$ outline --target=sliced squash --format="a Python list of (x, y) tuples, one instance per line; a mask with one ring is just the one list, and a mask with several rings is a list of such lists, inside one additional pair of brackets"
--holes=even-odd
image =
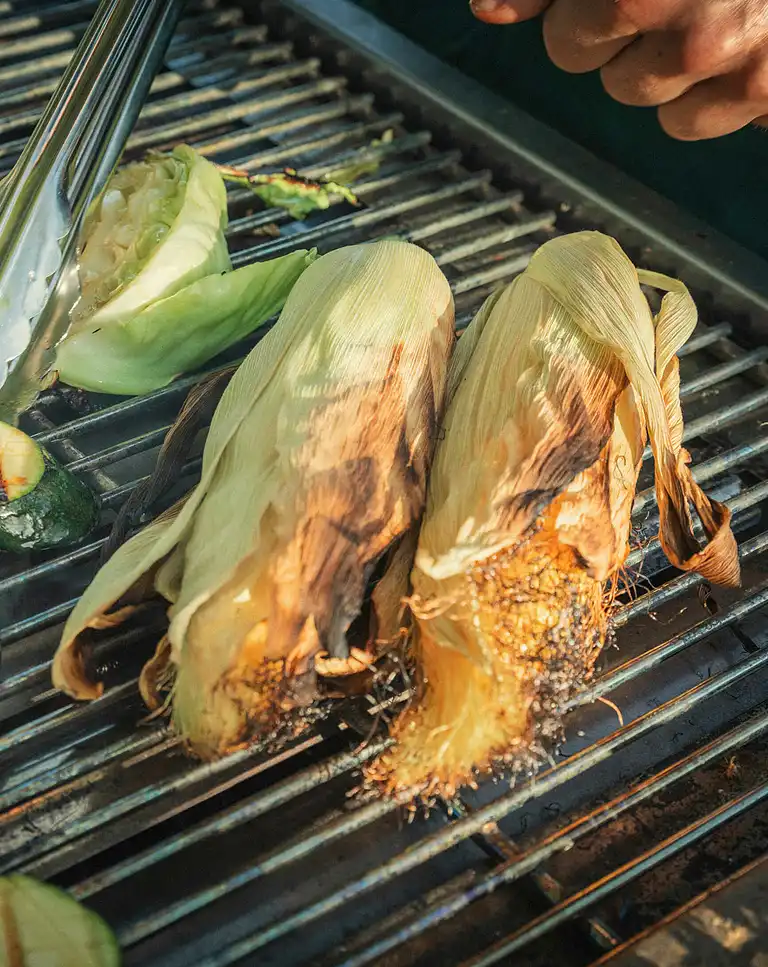
[(14, 427), (0, 422), (0, 500), (14, 501), (34, 489), (45, 471), (45, 462), (41, 448), (26, 434)]
[(13, 426), (0, 422), (0, 550), (16, 552), (64, 547), (80, 542), (96, 525), (99, 518), (98, 503), (95, 496), (81, 480), (56, 462), (52, 456), (29, 436)]

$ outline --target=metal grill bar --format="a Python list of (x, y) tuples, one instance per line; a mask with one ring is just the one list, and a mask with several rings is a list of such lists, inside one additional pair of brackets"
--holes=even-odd
[[(634, 618), (648, 613), (681, 596), (703, 582), (702, 578), (694, 573), (687, 573), (676, 578), (659, 588), (645, 594), (629, 604), (619, 609), (612, 619), (615, 628), (620, 628)], [(744, 562), (768, 550), (768, 531), (746, 542), (740, 546), (740, 560)]]
[(726, 610), (695, 625), (690, 629), (660, 645), (650, 649), (637, 658), (631, 659), (609, 672), (601, 676), (594, 684), (583, 691), (573, 705), (587, 703), (615, 689), (657, 666), (674, 655), (720, 630), (731, 626), (768, 603), (768, 581), (761, 584), (746, 598)]
[[(341, 94), (336, 100), (321, 102), (287, 116), (280, 115), (259, 125), (258, 129), (237, 130), (210, 140), (195, 141), (195, 148), (207, 156), (221, 156), (228, 160), (233, 158), (235, 150), (276, 135), (318, 126), (331, 121), (354, 119), (357, 115), (368, 113), (374, 104), (371, 95), (361, 94), (353, 95)], [(266, 159), (261, 155), (255, 155), (255, 164), (251, 164), (252, 156), (239, 159), (238, 166), (245, 168), (276, 164), (284, 159), (282, 146), (265, 151)], [(398, 112), (383, 115), (380, 122), (386, 126), (397, 126), (403, 121)], [(306, 148), (298, 143), (296, 153), (312, 150), (305, 141)]]
[[(73, 52), (72, 49), (65, 52), (51, 55), (47, 57), (36, 58), (35, 60), (12, 65), (11, 67), (0, 70), (0, 82), (4, 87), (8, 83), (31, 75), (36, 78), (45, 73), (62, 71), (68, 64)], [(4, 59), (0, 51), (0, 62)]]
[[(38, 796), (50, 790), (54, 785), (65, 784), (87, 772), (89, 785), (95, 783), (106, 774), (105, 766), (114, 760), (138, 754), (153, 748), (158, 751), (161, 740), (167, 736), (167, 728), (161, 727), (148, 734), (137, 734), (121, 740), (98, 752), (78, 759), (76, 763), (69, 766), (58, 766), (53, 782), (50, 773), (26, 783), (19, 787), (13, 787), (10, 792), (0, 796), (0, 810), (9, 810), (25, 799)], [(175, 736), (173, 742), (166, 743), (162, 748), (166, 750), (179, 743)]]
[[(195, 767), (179, 776), (157, 783), (154, 787), (146, 788), (107, 807), (87, 815), (74, 823), (68, 828), (49, 835), (44, 843), (31, 842), (10, 859), (0, 863), (0, 873), (23, 864), (25, 870), (34, 875), (48, 875), (67, 866), (68, 857), (77, 847), (72, 841), (101, 827), (106, 827), (116, 819), (140, 807), (146, 806), (151, 800), (190, 788), (202, 780), (212, 778), (221, 773), (256, 756), (261, 749), (254, 747), (235, 754), (229, 758)], [(206, 793), (206, 797), (217, 794), (230, 786), (232, 781), (239, 782), (259, 773), (272, 764), (271, 760), (267, 763), (259, 762), (238, 774), (234, 780), (228, 780)], [(315, 736), (302, 743), (285, 751), (282, 756), (294, 755), (322, 741), (319, 736)], [(25, 809), (30, 809), (35, 802), (25, 803)], [(297, 795), (300, 787), (298, 783), (294, 788)], [(313, 773), (312, 782), (318, 778)], [(180, 740), (173, 738), (174, 744)], [(57, 795), (61, 795), (61, 790), (57, 790)]]
[[(23, 781), (10, 787), (6, 797), (11, 806), (19, 808), (15, 814), (3, 820), (4, 824), (13, 822), (15, 818), (30, 813), (43, 804), (47, 807), (64, 800), (66, 796), (75, 794), (108, 777), (110, 765), (119, 758), (123, 767), (147, 760), (180, 747), (182, 743), (178, 736), (170, 733), (167, 727), (162, 726), (145, 734), (140, 733), (134, 734), (125, 742), (117, 742), (94, 755), (95, 768), (91, 771), (86, 767), (86, 756), (80, 759), (68, 770), (64, 768), (59, 776), (57, 769), (56, 782), (51, 782), (50, 772), (45, 771), (37, 777), (24, 777)], [(40, 793), (51, 793), (43, 797)]]
[(537, 918), (524, 928), (479, 956), (463, 963), (462, 967), (488, 967), (536, 939), (605, 896), (617, 890), (698, 841), (725, 823), (731, 821), (768, 798), (768, 781), (750, 792), (734, 798), (624, 866), (621, 870), (593, 884), (585, 890), (556, 906), (552, 911)]
[(764, 361), (768, 358), (768, 347), (760, 347), (751, 352), (742, 354), (736, 358), (717, 367), (713, 367), (707, 372), (701, 374), (695, 379), (690, 381), (685, 388), (681, 390), (681, 399), (702, 391), (728, 379), (746, 372)]
[[(503, 862), (518, 858), (521, 852), (514, 842), (495, 824), (487, 825), (482, 835), (474, 838), (490, 857)], [(620, 939), (610, 927), (598, 918), (591, 917), (586, 920), (585, 925), (588, 937), (596, 946), (603, 950), (611, 950), (620, 945)], [(555, 878), (545, 871), (531, 871), (530, 878), (537, 890), (550, 906), (556, 905), (563, 894), (563, 887)], [(460, 798), (456, 797), (448, 803), (450, 817), (467, 816), (472, 812)]]
[(53, 20), (61, 18), (67, 20), (73, 17), (90, 17), (96, 7), (94, 0), (75, 0), (75, 2), (47, 7), (44, 16), (37, 14), (21, 14), (9, 17), (0, 21), (0, 37), (5, 38), (14, 34), (34, 31), (43, 28)]
[[(194, 134), (198, 134), (218, 125), (241, 121), (260, 111), (283, 109), (319, 95), (337, 93), (346, 87), (346, 78), (338, 77), (317, 80), (264, 97), (254, 97), (233, 105), (224, 107), (196, 116), (153, 127), (144, 132), (138, 131), (128, 142), (128, 149), (147, 148), (155, 144), (169, 144)], [(304, 73), (313, 73), (309, 70)]]
[[(759, 504), (768, 496), (768, 482), (755, 486), (731, 500), (727, 502), (734, 516)], [(660, 549), (658, 538), (648, 542), (645, 546), (634, 551), (627, 557), (626, 566), (632, 568), (640, 566), (644, 557)], [(697, 529), (700, 537), (701, 530)]]
[[(110, 869), (107, 873), (96, 876), (74, 888), (75, 895), (84, 899), (166, 859), (194, 844), (228, 831), (288, 802), (301, 793), (321, 783), (328, 782), (373, 757), (387, 747), (388, 742), (378, 741), (355, 754), (344, 753), (324, 762), (321, 766), (311, 767), (298, 775), (273, 787), (265, 794), (261, 794), (216, 817), (215, 821), (205, 822), (166, 841), (161, 849), (148, 851)], [(387, 810), (394, 807), (385, 803)]]
[[(310, 137), (286, 142), (280, 146), (233, 162), (233, 166), (248, 171), (264, 169), (267, 165), (289, 164), (297, 158), (315, 151), (332, 148), (380, 133), (394, 125), (399, 125), (403, 119), (399, 113), (393, 113), (384, 117), (347, 124), (339, 130)], [(206, 156), (223, 154), (225, 150), (231, 153), (236, 146), (253, 141), (253, 133), (245, 132), (239, 136), (233, 136), (206, 144), (197, 144), (196, 149)], [(228, 230), (230, 234), (236, 234), (238, 230), (248, 227), (245, 219), (235, 219), (230, 222)], [(351, 103), (361, 109), (368, 105), (369, 99), (350, 99)], [(346, 117), (350, 110), (349, 102), (342, 109), (334, 112), (334, 116)], [(304, 116), (301, 120), (302, 128), (308, 119)], [(318, 115), (314, 113), (311, 120), (316, 121)]]
[[(23, 86), (0, 92), (0, 108), (7, 109), (15, 106), (22, 105), (29, 101), (37, 101), (44, 98), (48, 98), (56, 89), (56, 78), (49, 81)], [(151, 87), (150, 94), (155, 94), (170, 90), (185, 83), (184, 78), (180, 75), (170, 72), (156, 78)], [(38, 110), (25, 114), (18, 113), (8, 120), (8, 130), (18, 126), (33, 127), (39, 116)]]
[(727, 323), (721, 323), (703, 330), (702, 332), (696, 332), (689, 340), (678, 352), (678, 357), (683, 358), (710, 346), (714, 345), (719, 341), (726, 338), (731, 335), (732, 327)]
[(64, 46), (74, 47), (88, 24), (82, 23), (72, 30), (68, 29), (48, 32), (44, 34), (7, 44), (0, 51), (0, 62), (36, 53), (42, 50)]
[[(74, 462), (83, 458), (83, 454), (77, 448), (70, 439), (61, 439), (58, 443), (57, 450), (68, 462), (69, 467)], [(38, 408), (34, 408), (28, 412), (28, 418), (35, 426), (44, 430), (53, 429), (53, 423)], [(111, 489), (114, 485), (112, 479), (105, 474), (99, 472), (92, 474), (89, 482), (99, 491), (105, 491)]]
[(74, 607), (77, 601), (76, 597), (67, 600), (58, 605), (39, 611), (35, 615), (9, 624), (0, 630), (0, 649), (38, 631), (56, 624), (65, 619)]
[[(688, 442), (697, 438), (724, 428), (760, 410), (760, 408), (768, 404), (768, 388), (754, 393), (736, 403), (729, 405), (692, 421), (686, 425), (683, 437), (683, 442)], [(644, 453), (644, 458), (649, 459), (652, 455), (649, 446)]]
[[(482, 179), (475, 178), (448, 187), (428, 196), (422, 193), (370, 211), (343, 216), (307, 232), (302, 240), (309, 244), (325, 240), (332, 234), (354, 228), (373, 227), (396, 216), (412, 212), (418, 208), (455, 197), (465, 192), (476, 190), (482, 183)], [(440, 254), (438, 261), (447, 263), (477, 254), (483, 250), (551, 227), (555, 216), (548, 214), (518, 225), (511, 226), (485, 238)], [(288, 251), (296, 245), (293, 241), (286, 241), (262, 244), (245, 250), (238, 255), (237, 264), (243, 264), (261, 257), (271, 257)], [(439, 221), (433, 225), (422, 228), (422, 240), (443, 230)], [(472, 221), (473, 209), (465, 213), (467, 221)]]
[[(234, 159), (233, 166), (247, 172), (261, 171), (268, 167), (283, 164), (292, 165), (296, 158), (324, 149), (345, 145), (350, 141), (366, 139), (400, 125), (404, 119), (398, 111), (379, 118), (347, 124), (322, 135), (285, 142), (278, 147), (255, 154), (248, 154)], [(375, 160), (385, 158), (386, 154), (375, 148), (357, 148), (352, 155), (348, 152), (341, 156), (339, 163), (343, 164), (343, 158)], [(225, 140), (231, 157), (235, 146), (243, 146), (254, 139), (252, 134), (248, 135), (241, 137), (233, 136)], [(291, 124), (283, 121), (279, 130), (284, 131), (297, 127), (305, 127), (307, 118), (302, 115)], [(359, 110), (370, 105), (370, 98), (348, 98), (348, 104), (357, 105)], [(202, 146), (202, 153), (222, 152), (221, 140), (212, 143), (212, 147)], [(342, 116), (346, 117), (351, 112), (348, 105)], [(402, 151), (405, 138), (397, 142)]]
[[(192, 914), (223, 896), (311, 855), (315, 851), (370, 825), (396, 808), (391, 802), (379, 801), (360, 808), (349, 815), (329, 822), (317, 832), (303, 835), (294, 841), (290, 847), (277, 850), (263, 857), (257, 866), (250, 867), (247, 871), (187, 898), (153, 916), (137, 922), (121, 932), (119, 939), (122, 946), (127, 948)], [(88, 893), (80, 894), (76, 886), (74, 895), (86, 897)]]
[(339, 962), (335, 967), (362, 967), (451, 917), (494, 890), (532, 873), (557, 852), (571, 850), (579, 839), (611, 821), (712, 761), (744, 745), (768, 729), (768, 713), (731, 731), (673, 764), (652, 778), (631, 787), (625, 794), (612, 800), (548, 837), (535, 847), (522, 852), (472, 884), (469, 889), (444, 897), (398, 931)]
[(685, 713), (699, 702), (716, 695), (736, 682), (768, 664), (768, 651), (756, 654), (678, 697), (650, 711), (634, 722), (617, 730), (611, 735), (573, 756), (564, 763), (541, 774), (533, 788), (526, 786), (503, 796), (470, 816), (426, 837), (414, 846), (358, 879), (310, 906), (280, 920), (267, 929), (249, 935), (214, 955), (200, 961), (199, 967), (225, 967), (249, 956), (293, 931), (303, 927), (425, 862), (435, 855), (482, 831), (486, 824), (497, 822), (514, 809), (537, 797), (542, 796), (600, 762), (649, 731)]
[[(768, 434), (717, 456), (697, 466), (693, 472), (694, 479), (700, 484), (706, 483), (724, 472), (749, 461), (768, 451)], [(637, 494), (633, 507), (633, 516), (637, 517), (649, 504), (655, 503), (655, 492), (652, 487)]]

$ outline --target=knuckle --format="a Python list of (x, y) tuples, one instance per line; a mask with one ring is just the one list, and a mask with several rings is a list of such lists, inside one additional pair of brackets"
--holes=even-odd
[(745, 98), (748, 102), (760, 105), (768, 104), (768, 59), (764, 59), (750, 67), (746, 75), (744, 86), (744, 94)]
[(571, 71), (574, 65), (577, 49), (577, 45), (571, 34), (561, 29), (559, 23), (550, 10), (544, 17), (542, 35), (547, 54), (554, 65), (565, 71)]
[[(726, 5), (730, 2), (739, 3), (752, 0), (601, 0), (610, 4), (623, 23), (633, 25), (639, 32), (680, 30), (685, 23), (693, 22), (692, 18), (706, 14), (705, 20), (712, 20), (712, 2)], [(596, 0), (581, 0), (587, 3), (596, 3)]]
[(682, 34), (681, 43), (681, 66), (683, 73), (695, 76), (708, 76), (718, 73), (720, 69), (734, 60), (743, 49), (743, 40), (742, 31), (736, 29), (732, 23), (703, 24), (692, 27)]
[(660, 5), (659, 0), (613, 0), (612, 13), (614, 21), (619, 24), (624, 25), (630, 24), (639, 30), (649, 29), (656, 25), (660, 12)]

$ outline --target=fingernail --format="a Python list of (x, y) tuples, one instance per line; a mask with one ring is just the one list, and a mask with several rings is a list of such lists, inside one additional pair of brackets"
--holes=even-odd
[(518, 12), (513, 5), (505, 0), (470, 0), (470, 9), (477, 18), (490, 24), (505, 24), (514, 23), (519, 20)]

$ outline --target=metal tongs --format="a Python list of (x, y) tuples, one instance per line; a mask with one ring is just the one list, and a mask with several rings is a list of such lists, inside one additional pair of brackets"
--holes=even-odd
[(116, 166), (164, 56), (185, 0), (102, 0), (66, 72), (14, 168), (0, 186), (0, 420), (13, 423), (33, 401), (54, 361), (55, 347), (68, 330), (70, 314), (80, 298), (78, 239), (84, 216)]

